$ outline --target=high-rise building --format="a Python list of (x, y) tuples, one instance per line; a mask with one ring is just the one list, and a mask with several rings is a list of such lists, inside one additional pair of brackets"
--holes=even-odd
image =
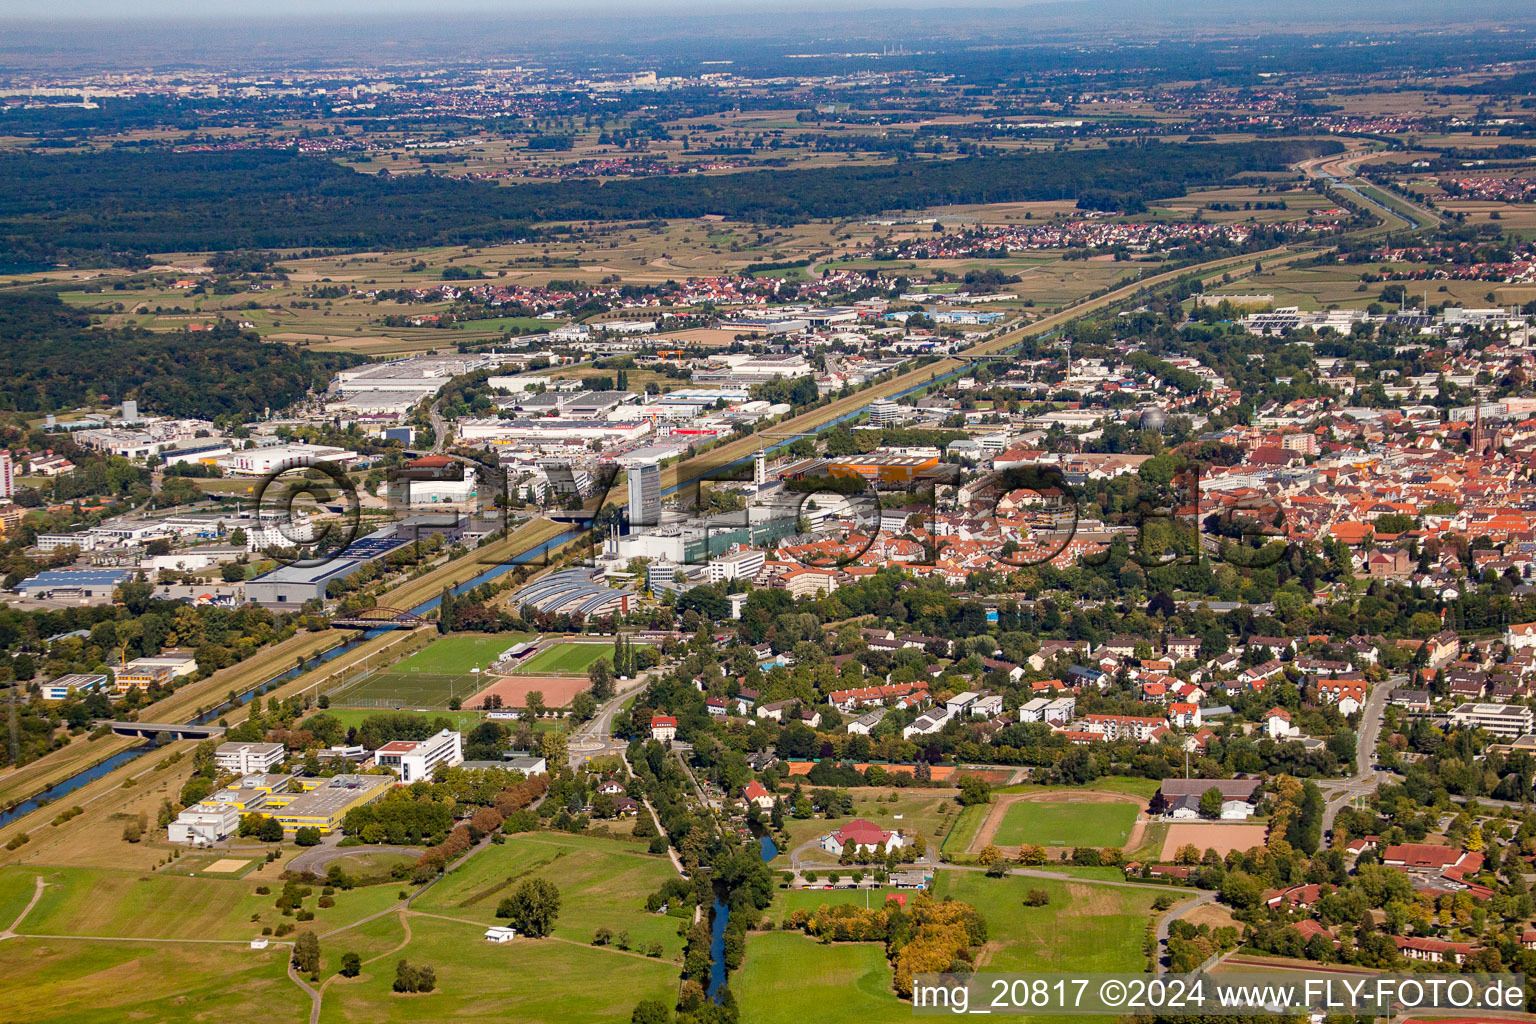
[(647, 462), (629, 469), (627, 478), (629, 495), (628, 506), (629, 520), (632, 527), (659, 525), (661, 510), (660, 468), (658, 462)]
[(136, 400), (124, 400), (122, 404), (122, 420), (126, 423), (137, 423), (139, 419), (139, 415)]
[(872, 425), (882, 426), (900, 423), (904, 415), (902, 408), (897, 402), (881, 399), (871, 404), (870, 421)]
[(0, 451), (0, 499), (11, 499), (14, 494), (14, 478), (12, 461), (8, 451)]
[(759, 449), (756, 453), (754, 459), (754, 484), (761, 486), (767, 483), (767, 456), (765, 450)]

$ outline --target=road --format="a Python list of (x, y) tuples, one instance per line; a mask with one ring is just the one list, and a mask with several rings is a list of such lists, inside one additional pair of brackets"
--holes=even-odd
[[(1200, 892), (1194, 899), (1164, 914), (1156, 929), (1157, 949), (1157, 958), (1156, 969), (1159, 974), (1167, 973), (1169, 968), (1168, 942), (1172, 924), (1198, 907), (1206, 905), (1215, 900), (1217, 894), (1213, 892)], [(1175, 893), (1181, 890), (1166, 890)]]
[(322, 876), (331, 862), (350, 856), (372, 853), (383, 853), (400, 854), (418, 857), (425, 851), (420, 848), (403, 847), (383, 845), (363, 845), (347, 847), (336, 846), (344, 836), (338, 831), (322, 837), (321, 844), (297, 855), (288, 865), (288, 870), (301, 873), (307, 871)]
[(644, 688), (649, 679), (649, 670), (638, 674), (634, 679), (621, 683), (614, 696), (601, 705), (594, 717), (573, 730), (567, 746), (570, 766), (575, 769), (594, 757), (621, 753), (628, 745), (613, 738), (612, 733), (612, 721), (628, 697)]
[(1338, 813), (1356, 799), (1374, 793), (1381, 779), (1389, 775), (1373, 768), (1377, 744), (1379, 740), (1385, 708), (1392, 691), (1407, 680), (1406, 675), (1396, 675), (1374, 686), (1360, 714), (1360, 729), (1358, 734), (1355, 773), (1350, 779), (1320, 783), (1325, 799), (1325, 809), (1322, 826), (1325, 835), (1331, 832)]
[(446, 421), (442, 415), (442, 400), (438, 399), (432, 403), (429, 409), (429, 419), (434, 435), (433, 453), (441, 453), (446, 449), (449, 433)]

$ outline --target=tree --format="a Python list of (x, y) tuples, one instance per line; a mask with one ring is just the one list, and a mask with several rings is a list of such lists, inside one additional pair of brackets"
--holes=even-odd
[(631, 1024), (670, 1024), (672, 1017), (671, 1009), (662, 1000), (648, 999), (637, 1004), (631, 1016)]
[(264, 842), (281, 842), (283, 838), (283, 829), (281, 823), (271, 817), (264, 817), (257, 833), (257, 838)]
[(312, 847), (318, 845), (321, 840), (320, 830), (316, 827), (300, 827), (295, 834), (295, 844), (301, 847)]
[(591, 684), (591, 694), (596, 701), (604, 702), (612, 698), (615, 692), (613, 667), (607, 658), (601, 658), (588, 668), (588, 677)]
[(1213, 786), (1204, 792), (1199, 801), (1199, 812), (1203, 818), (1219, 818), (1224, 800), (1222, 792), (1219, 788)]
[(961, 774), (959, 780), (959, 803), (966, 806), (989, 803), (991, 796), (990, 785), (986, 779), (974, 774)]
[(534, 719), (542, 717), (547, 711), (542, 690), (530, 690), (525, 696), (525, 706), (530, 717)]
[(1258, 879), (1241, 871), (1231, 871), (1224, 876), (1220, 889), (1220, 899), (1237, 910), (1249, 910), (1259, 906), (1262, 899), (1262, 889)]
[(580, 692), (573, 697), (571, 703), (572, 716), (579, 721), (588, 721), (595, 716), (597, 709), (597, 702), (590, 692)]
[(541, 755), (545, 758), (551, 771), (558, 771), (566, 765), (568, 760), (567, 745), (567, 735), (564, 730), (552, 729), (539, 734), (538, 740)]
[(359, 976), (361, 968), (361, 958), (355, 951), (344, 954), (341, 961), (340, 975), (350, 978)]
[(530, 879), (523, 882), (512, 895), (501, 901), (496, 916), (510, 919), (519, 932), (531, 938), (541, 938), (551, 934), (558, 915), (561, 900), (559, 890), (546, 879)]
[(307, 930), (299, 934), (294, 943), (292, 958), (293, 966), (301, 973), (313, 974), (319, 970), (320, 948), (318, 939), (314, 932)]

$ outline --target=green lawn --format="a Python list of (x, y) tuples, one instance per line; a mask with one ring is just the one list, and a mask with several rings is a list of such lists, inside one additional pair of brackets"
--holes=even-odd
[(517, 674), (584, 676), (590, 667), (602, 658), (612, 659), (613, 648), (611, 643), (584, 643), (569, 642), (554, 645), (540, 652), (519, 666)]
[(984, 821), (990, 809), (988, 804), (974, 804), (964, 808), (946, 836), (942, 846), (943, 851), (947, 853), (963, 853), (967, 851)]
[[(143, 938), (185, 938), (243, 940), (259, 935), (263, 927), (295, 920), (284, 916), (273, 905), (283, 886), (271, 866), (238, 879), (79, 868), (39, 868), (48, 883), (40, 900), (20, 929), (22, 933)], [(381, 885), (336, 892), (334, 908), (318, 909), (318, 888), (305, 902), (305, 908), (315, 912), (315, 920), (307, 925), (318, 932), (346, 925), (394, 904), (399, 886)], [(273, 890), (269, 895), (257, 895), (255, 889), (264, 884)]]
[(31, 899), (35, 890), (35, 878), (44, 871), (14, 865), (0, 868), (0, 930), (8, 929)]
[[(910, 902), (917, 894), (917, 890), (900, 890), (889, 887), (868, 890), (854, 889), (827, 890), (819, 888), (795, 889), (780, 889), (776, 891), (773, 904), (765, 914), (774, 920), (776, 926), (782, 924), (783, 918), (797, 909), (814, 910), (823, 905), (835, 906), (850, 903), (862, 906), (867, 905), (873, 908), (883, 905), (888, 895), (904, 894)], [(846, 877), (851, 869), (844, 868), (841, 871)]]
[[(935, 898), (953, 897), (978, 907), (988, 923), (989, 941), (977, 969), (992, 972), (1037, 971), (1139, 972), (1145, 970), (1142, 945), (1155, 891), (1019, 877), (988, 879), (982, 872), (938, 871), (934, 887)], [(1023, 898), (1031, 888), (1047, 891), (1051, 903), (1042, 907), (1024, 907)]]
[(1032, 802), (1015, 802), (1007, 810), (995, 836), (995, 844), (1003, 846), (1030, 844), (1054, 846), (1120, 847), (1127, 840), (1138, 812), (1133, 805), (1118, 803), (1058, 803)]
[(459, 329), (471, 331), (503, 331), (515, 329), (525, 332), (548, 332), (561, 325), (562, 321), (540, 319), (536, 317), (498, 317), (494, 318), (460, 321), (454, 326)]
[[(678, 964), (557, 939), (517, 940), (504, 946), (485, 942), (482, 926), (412, 915), (410, 945), (365, 967), (357, 980), (340, 979), (326, 991), (320, 1020), (326, 1024), (352, 1024), (359, 1021), (394, 1022), (432, 1020), (505, 1024), (627, 1024), (638, 1001), (657, 998), (670, 1006), (677, 997)], [(399, 959), (435, 968), (437, 988), (432, 994), (403, 996), (390, 991)], [(322, 943), (323, 953), (329, 943), (344, 949), (345, 934)], [(273, 1020), (303, 1020), (302, 1014), (288, 1014)]]
[(259, 952), (238, 945), (125, 943), (31, 938), (18, 938), (0, 944), (0, 1002), (7, 1020), (49, 1022), (53, 1024), (99, 1024), (103, 1021), (206, 1022), (240, 1020), (303, 1021), (308, 1015), (309, 999), (284, 976), (290, 947), (276, 945)]
[(617, 840), (553, 833), (511, 836), (505, 844), (490, 846), (440, 881), (414, 902), (413, 909), (489, 924), (496, 923), (495, 908), (523, 880), (536, 877), (550, 880), (561, 892), (561, 905), (555, 935), (575, 941), (589, 943), (598, 927), (609, 927), (615, 936), (627, 930), (632, 945), (661, 942), (666, 960), (681, 953), (683, 941), (677, 932), (684, 919), (646, 912), (644, 899), (675, 874), (667, 857), (646, 854), (644, 846)]
[(743, 1022), (754, 1024), (803, 1024), (815, 1021), (896, 1022), (912, 1020), (911, 1005), (898, 1000), (892, 987), (892, 972), (881, 945), (860, 943), (822, 944), (804, 934), (780, 932), (750, 934), (743, 968), (730, 979)]

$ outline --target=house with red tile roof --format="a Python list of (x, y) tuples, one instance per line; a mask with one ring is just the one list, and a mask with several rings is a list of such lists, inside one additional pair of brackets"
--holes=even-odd
[(837, 856), (841, 856), (844, 850), (851, 848), (854, 852), (883, 853), (906, 846), (906, 841), (900, 832), (881, 829), (878, 825), (861, 818), (855, 818), (823, 837), (820, 844), (822, 849)]

